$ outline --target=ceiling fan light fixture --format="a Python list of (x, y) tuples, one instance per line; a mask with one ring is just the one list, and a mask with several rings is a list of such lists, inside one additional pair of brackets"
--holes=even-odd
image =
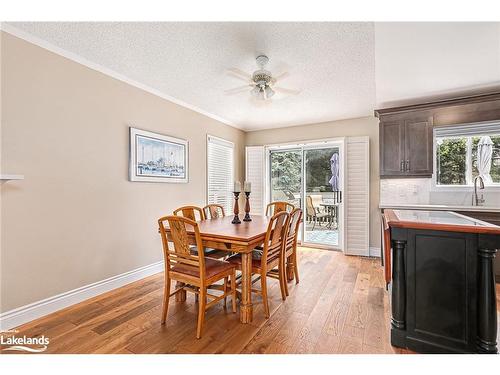
[[(246, 80), (249, 86), (253, 87), (250, 91), (251, 95), (256, 99), (264, 101), (269, 99), (275, 95), (276, 91), (283, 93), (297, 94), (299, 92), (295, 90), (286, 89), (275, 86), (278, 78), (286, 77), (289, 73), (285, 72), (275, 77), (273, 77), (271, 72), (265, 69), (265, 67), (269, 61), (268, 57), (264, 55), (260, 55), (255, 59), (259, 68), (250, 75), (236, 68), (230, 69), (231, 75), (236, 76), (237, 78)], [(236, 91), (230, 90), (231, 92), (241, 92), (246, 90), (239, 91), (239, 88), (236, 88)], [(248, 80), (245, 78), (248, 77)]]
[(270, 86), (266, 86), (264, 90), (265, 90), (266, 95), (267, 99), (271, 98), (275, 93), (275, 92)]
[(261, 87), (257, 85), (251, 90), (251, 93), (254, 97), (259, 98), (261, 94), (260, 95), (261, 89)]

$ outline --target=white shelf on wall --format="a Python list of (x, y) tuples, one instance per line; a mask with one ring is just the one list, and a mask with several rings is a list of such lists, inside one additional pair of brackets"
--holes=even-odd
[(8, 182), (6, 181), (13, 180), (22, 180), (24, 179), (24, 175), (5, 174), (0, 174), (0, 179), (1, 183)]

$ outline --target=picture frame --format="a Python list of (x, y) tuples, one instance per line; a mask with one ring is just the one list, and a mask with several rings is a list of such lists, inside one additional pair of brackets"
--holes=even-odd
[(129, 171), (129, 180), (135, 182), (141, 181), (146, 182), (154, 182), (187, 183), (189, 179), (189, 157), (188, 141), (183, 139), (173, 137), (132, 127), (129, 127), (129, 146), (130, 150)]

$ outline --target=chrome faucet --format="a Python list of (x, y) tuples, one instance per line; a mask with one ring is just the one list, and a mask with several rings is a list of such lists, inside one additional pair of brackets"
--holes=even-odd
[(482, 177), (478, 175), (474, 179), (474, 193), (472, 199), (472, 205), (480, 206), (481, 205), (485, 202), (485, 199), (483, 197), (483, 193), (479, 199), (477, 192), (477, 182), (479, 179), (479, 189), (484, 189), (484, 181)]

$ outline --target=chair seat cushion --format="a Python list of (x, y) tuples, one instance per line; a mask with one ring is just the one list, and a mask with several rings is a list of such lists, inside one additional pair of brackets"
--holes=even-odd
[[(235, 265), (225, 261), (209, 258), (205, 258), (205, 273), (207, 278), (209, 278), (223, 272), (230, 271), (235, 268)], [(175, 264), (171, 269), (172, 272), (182, 273), (188, 275), (196, 277), (200, 277), (199, 271), (199, 267), (185, 264)]]

